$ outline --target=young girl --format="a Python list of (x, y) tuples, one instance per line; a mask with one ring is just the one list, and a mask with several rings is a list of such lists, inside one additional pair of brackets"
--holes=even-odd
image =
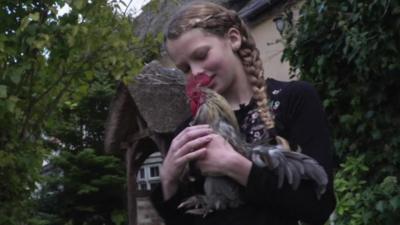
[[(327, 192), (317, 199), (312, 182), (304, 180), (296, 191), (287, 183), (282, 188), (278, 188), (276, 175), (267, 169), (259, 167), (235, 151), (221, 136), (214, 134), (208, 125), (189, 126), (186, 122), (178, 131), (170, 146), (161, 170), (161, 188), (155, 190), (152, 196), (153, 203), (167, 225), (218, 224), (265, 225), (294, 225), (301, 221), (315, 225), (324, 224), (336, 205), (332, 186), (332, 152), (326, 120), (319, 98), (314, 88), (307, 83), (301, 81), (283, 82), (270, 79), (264, 80), (263, 67), (255, 43), (246, 26), (235, 12), (211, 3), (194, 3), (183, 8), (174, 16), (167, 29), (165, 42), (168, 54), (179, 69), (189, 76), (208, 75), (212, 82), (207, 86), (224, 96), (234, 110), (242, 131), (248, 142), (279, 136), (288, 140), (292, 149), (300, 148), (302, 152), (317, 160), (325, 169), (329, 177)], [(212, 212), (205, 217), (186, 214), (184, 209), (177, 208), (180, 203), (197, 192), (182, 183), (180, 177), (185, 166), (192, 161), (205, 174), (220, 174), (231, 178), (241, 185), (244, 204), (238, 207)], [(192, 186), (201, 190), (201, 179), (198, 179)]]

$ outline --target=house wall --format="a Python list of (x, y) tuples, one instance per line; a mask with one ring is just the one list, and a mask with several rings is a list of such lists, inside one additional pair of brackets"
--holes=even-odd
[[(250, 24), (250, 28), (253, 36), (256, 42), (257, 46), (260, 51), (260, 57), (263, 62), (264, 70), (264, 76), (286, 81), (290, 80), (289, 75), (289, 62), (281, 62), (281, 59), (284, 48), (283, 44), (281, 42), (281, 36), (276, 27), (275, 23), (273, 19), (280, 15), (284, 11), (284, 6), (279, 6), (266, 13), (266, 15), (258, 20), (258, 23), (254, 25)], [(293, 13), (295, 21), (299, 15), (299, 10), (304, 1), (299, 1), (290, 7)]]
[(288, 72), (289, 70), (289, 64), (286, 62), (281, 62), (281, 58), (284, 47), (279, 41), (281, 37), (272, 19), (279, 15), (279, 13), (275, 13), (270, 16), (270, 19), (265, 20), (263, 23), (259, 24), (251, 29), (254, 38), (257, 44), (257, 46), (260, 52), (260, 56), (263, 63), (264, 69), (264, 76), (274, 78), (280, 80), (289, 80)]

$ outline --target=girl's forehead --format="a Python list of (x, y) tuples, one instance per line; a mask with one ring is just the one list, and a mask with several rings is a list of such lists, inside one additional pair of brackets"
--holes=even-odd
[(186, 42), (196, 42), (201, 41), (209, 37), (216, 36), (206, 32), (199, 28), (194, 28), (196, 29), (193, 29), (186, 31), (179, 36), (178, 38), (174, 39), (167, 39), (167, 44), (170, 43), (177, 43), (182, 44)]
[(217, 38), (217, 36), (204, 31), (200, 29), (194, 29), (187, 31), (181, 35), (176, 39), (167, 39), (166, 44), (166, 48), (168, 53), (175, 62), (178, 58), (185, 57), (189, 55), (199, 47), (205, 46), (210, 44), (210, 39)]

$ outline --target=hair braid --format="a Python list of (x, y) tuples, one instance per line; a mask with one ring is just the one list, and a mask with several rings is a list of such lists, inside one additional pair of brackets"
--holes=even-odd
[(273, 116), (269, 108), (269, 104), (267, 93), (267, 86), (264, 79), (264, 72), (262, 62), (260, 58), (260, 54), (254, 40), (250, 34), (248, 29), (241, 19), (240, 22), (239, 30), (242, 35), (242, 43), (240, 49), (238, 50), (238, 54), (241, 59), (245, 71), (247, 75), (249, 80), (253, 87), (254, 97), (256, 101), (257, 105), (259, 109), (260, 116), (265, 125), (267, 129), (273, 129), (275, 125)]

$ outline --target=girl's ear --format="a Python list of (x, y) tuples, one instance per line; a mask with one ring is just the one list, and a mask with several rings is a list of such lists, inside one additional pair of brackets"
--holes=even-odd
[(236, 51), (240, 49), (242, 42), (242, 36), (239, 30), (235, 28), (230, 28), (226, 34), (231, 46), (233, 51)]

